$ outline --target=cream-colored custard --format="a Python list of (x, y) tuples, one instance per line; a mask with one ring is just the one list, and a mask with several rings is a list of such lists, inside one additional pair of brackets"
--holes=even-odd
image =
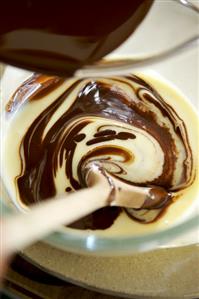
[[(166, 103), (174, 109), (177, 113), (179, 126), (179, 118), (185, 124), (192, 158), (188, 155), (186, 160), (188, 177), (187, 182), (183, 182), (184, 188), (179, 188), (182, 175), (182, 164), (186, 157), (185, 149), (181, 142), (175, 135), (175, 133), (166, 117), (164, 119), (159, 115), (158, 120), (159, 124), (170, 128), (170, 132), (175, 140), (176, 147), (178, 154), (176, 165), (173, 176), (171, 190), (175, 191), (175, 202), (170, 205), (164, 214), (157, 221), (148, 224), (144, 224), (134, 221), (123, 212), (117, 217), (112, 226), (104, 230), (95, 230), (95, 234), (112, 235), (126, 235), (130, 234), (135, 235), (168, 227), (182, 220), (195, 211), (198, 204), (198, 165), (197, 159), (199, 134), (198, 129), (198, 119), (196, 114), (191, 106), (186, 100), (183, 95), (172, 86), (156, 77), (152, 77), (148, 75), (139, 74), (139, 76), (152, 86), (159, 93)], [(123, 131), (130, 132), (136, 136), (135, 140), (128, 139), (123, 141), (116, 139), (108, 141), (108, 146), (116, 147), (118, 146), (127, 151), (131, 151), (133, 157), (129, 163), (124, 163), (122, 156), (113, 155), (109, 155), (110, 161), (117, 160), (116, 166), (109, 163), (103, 162), (103, 166), (109, 171), (113, 172), (117, 172), (117, 166), (122, 167), (124, 172), (118, 176), (123, 179), (131, 181), (135, 183), (143, 183), (154, 180), (160, 176), (165, 162), (165, 156), (163, 151), (156, 139), (142, 129), (114, 119), (101, 117), (101, 116), (90, 115), (85, 117), (74, 119), (66, 129), (67, 132), (82, 121), (89, 120), (91, 122), (77, 133), (85, 135), (85, 139), (77, 144), (74, 153), (72, 167), (73, 177), (78, 181), (78, 175), (77, 171), (80, 159), (88, 153), (88, 146), (86, 143), (91, 140), (99, 128), (114, 130), (117, 135)], [(73, 84), (76, 80), (70, 79), (62, 84), (46, 95), (36, 100), (28, 102), (20, 107), (15, 111), (11, 113), (7, 113), (3, 119), (5, 127), (5, 134), (3, 138), (2, 173), (4, 183), (12, 199), (22, 210), (26, 206), (21, 202), (16, 183), (16, 178), (23, 174), (24, 169), (23, 160), (24, 159), (23, 150), (19, 150), (22, 141), (28, 129), (41, 112), (46, 110), (63, 92)], [(68, 110), (74, 103), (77, 95), (81, 90), (91, 79), (81, 80), (67, 96), (67, 99), (63, 101), (52, 115), (42, 134), (42, 140), (45, 140), (48, 133), (60, 118), (64, 111)], [(120, 92), (130, 101), (133, 96), (136, 103), (137, 100), (132, 92), (132, 88), (137, 89), (140, 87), (138, 83), (131, 83), (130, 86), (125, 84), (125, 78), (122, 83), (113, 79), (92, 79), (93, 81), (98, 80), (104, 84), (112, 85), (113, 91)], [(66, 176), (65, 169), (66, 165), (64, 161), (61, 166), (56, 168), (56, 173), (54, 180), (57, 195), (64, 192), (67, 186), (73, 187), (70, 183), (70, 179)], [(160, 112), (152, 105), (148, 109), (157, 114)], [(89, 145), (89, 152), (95, 150), (96, 143)], [(107, 141), (99, 145), (102, 146), (107, 146)], [(58, 148), (58, 158), (60, 154), (60, 148)], [(142, 98), (143, 89), (139, 96)], [(62, 135), (66, 133), (64, 129)], [(190, 165), (190, 159), (193, 161)]]

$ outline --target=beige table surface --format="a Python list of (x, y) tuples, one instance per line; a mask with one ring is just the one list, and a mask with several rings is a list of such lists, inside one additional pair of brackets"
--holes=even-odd
[[(58, 250), (42, 243), (38, 243), (25, 250), (23, 254), (28, 261), (32, 261), (42, 269), (64, 280), (90, 289), (96, 291), (119, 296), (127, 296), (131, 298), (140, 298), (144, 299), (149, 298), (180, 298), (195, 298), (199, 297), (199, 246), (190, 246), (182, 248), (170, 249), (164, 249), (123, 257), (101, 257), (78, 255)], [(108, 297), (95, 292), (88, 291), (80, 287), (76, 287), (62, 281), (61, 285), (54, 285), (50, 280), (48, 284), (44, 284), (42, 279), (39, 275), (37, 281), (28, 278), (29, 274), (29, 268), (27, 267), (25, 274), (21, 275), (15, 271), (9, 270), (7, 281), (22, 286), (26, 286), (29, 291), (34, 293), (41, 298), (51, 299), (70, 298), (98, 298), (102, 299), (115, 297)], [(37, 297), (20, 297), (23, 298), (37, 298)]]

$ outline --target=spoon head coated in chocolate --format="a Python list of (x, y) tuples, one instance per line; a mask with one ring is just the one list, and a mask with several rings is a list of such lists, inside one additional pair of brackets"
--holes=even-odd
[(109, 173), (105, 170), (98, 164), (94, 162), (87, 166), (84, 172), (86, 171), (85, 177), (85, 181), (87, 186), (95, 186), (96, 184), (100, 184), (101, 188), (105, 188), (110, 190), (109, 196), (107, 198), (107, 206), (117, 206), (127, 208), (139, 209), (140, 208), (152, 209), (160, 207), (170, 200), (171, 196), (166, 190), (161, 187), (156, 186), (152, 187), (138, 187), (134, 185), (125, 183)]

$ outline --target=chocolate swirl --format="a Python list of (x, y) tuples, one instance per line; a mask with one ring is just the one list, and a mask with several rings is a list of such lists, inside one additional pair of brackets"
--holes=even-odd
[[(154, 88), (138, 76), (132, 75), (121, 77), (105, 79), (88, 79), (59, 82), (57, 78), (45, 77), (46, 93), (40, 75), (33, 75), (28, 81), (21, 86), (13, 96), (7, 107), (10, 112), (25, 105), (30, 105), (31, 100), (45, 100), (44, 95), (50, 94), (53, 99), (46, 109), (40, 112), (27, 130), (20, 147), (20, 154), (22, 166), (21, 173), (16, 179), (16, 183), (21, 201), (27, 205), (56, 195), (61, 192), (72, 192), (85, 186), (84, 175), (84, 169), (97, 161), (107, 172), (128, 184), (140, 186), (161, 186), (173, 194), (177, 191), (186, 187), (192, 183), (193, 177), (193, 167), (192, 154), (185, 125), (183, 121)], [(108, 207), (100, 210), (71, 225), (78, 228), (104, 229), (110, 226), (122, 210), (121, 208), (112, 208)], [(146, 208), (125, 210), (131, 218), (144, 223), (148, 223), (157, 219), (166, 209), (173, 200), (158, 203)], [(57, 96), (55, 91), (59, 88), (58, 83), (66, 87), (61, 95)], [(28, 98), (26, 95), (29, 91), (28, 86), (37, 87)], [(42, 96), (38, 97), (40, 89)]]

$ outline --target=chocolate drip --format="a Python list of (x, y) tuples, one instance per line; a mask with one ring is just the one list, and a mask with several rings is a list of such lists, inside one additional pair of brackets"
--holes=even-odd
[[(172, 201), (171, 191), (181, 189), (191, 184), (193, 176), (192, 162), (192, 156), (185, 125), (178, 115), (150, 85), (140, 78), (132, 75), (132, 76), (111, 79), (103, 80), (98, 79), (94, 80), (78, 80), (74, 82), (57, 98), (45, 109), (38, 115), (27, 130), (21, 142), (20, 151), (21, 162), (23, 166), (20, 175), (15, 179), (21, 201), (27, 205), (53, 196), (57, 194), (55, 181), (60, 168), (64, 167), (67, 180), (64, 188), (66, 192), (72, 192), (85, 187), (84, 169), (93, 163), (98, 163), (109, 172), (127, 184), (141, 186), (160, 186), (167, 190), (168, 196), (165, 201), (161, 201), (164, 195), (159, 187), (159, 194), (155, 194), (155, 200), (153, 204), (146, 202), (142, 209), (126, 209), (129, 216), (141, 222), (146, 223), (154, 221), (163, 214)], [(152, 148), (157, 147), (154, 155), (160, 155), (161, 159), (154, 171), (162, 164), (161, 172), (154, 177), (150, 176), (145, 179), (135, 180), (137, 171), (131, 173), (130, 167), (139, 160), (134, 149), (136, 143), (143, 138), (147, 138), (145, 142), (154, 143)], [(46, 87), (41, 84), (42, 75), (35, 75), (28, 80), (28, 84), (23, 84), (9, 103), (8, 113), (26, 103), (24, 99), (31, 101), (31, 97), (26, 97), (29, 92), (28, 86), (33, 86), (38, 84), (37, 95), (53, 93), (53, 87), (57, 88), (58, 81), (51, 78)], [(110, 227), (121, 211), (121, 208), (104, 208), (70, 226), (78, 228), (103, 229)], [(67, 102), (73, 93), (73, 99), (68, 108), (62, 111), (60, 117), (44, 132), (53, 116), (63, 104)], [(180, 160), (181, 175), (175, 178), (175, 174), (179, 150), (179, 143), (184, 153), (184, 158)], [(127, 86), (131, 93), (124, 92), (120, 86), (121, 82)], [(75, 160), (75, 156), (80, 152), (82, 148), (87, 148), (81, 154), (80, 160)], [(143, 144), (146, 160), (152, 158), (147, 155), (147, 145)], [(139, 167), (144, 169), (145, 165), (141, 163)], [(150, 216), (151, 211), (156, 213), (155, 216)], [(45, 100), (39, 96), (38, 100)], [(178, 146), (175, 139), (178, 138)]]
[[(122, 140), (133, 139), (137, 137), (134, 134), (126, 132), (121, 132), (117, 134), (113, 131), (114, 132), (112, 135), (112, 131), (110, 134), (110, 132), (108, 133), (104, 131), (97, 133), (93, 136), (96, 138), (90, 140), (85, 144), (90, 145), (92, 145), (98, 143), (100, 143), (106, 141), (110, 141), (115, 139)], [(100, 133), (104, 135), (99, 135)]]

